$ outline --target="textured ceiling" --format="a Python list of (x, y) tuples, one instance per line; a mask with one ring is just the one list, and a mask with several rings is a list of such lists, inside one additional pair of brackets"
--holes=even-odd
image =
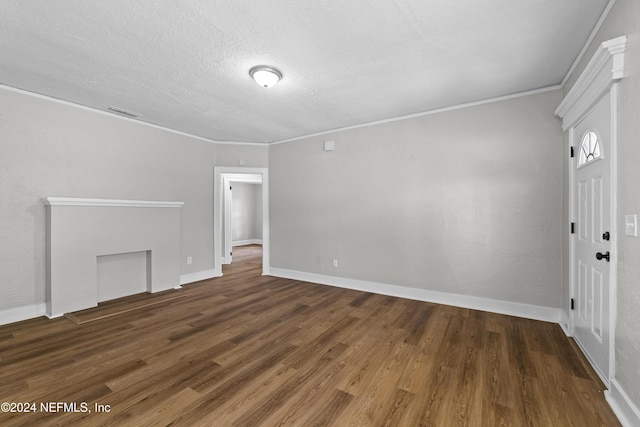
[[(271, 142), (559, 84), (574, 61), (606, 6), (607, 0), (229, 0), (56, 0), (1, 0), (0, 5), (0, 83), (103, 110), (111, 105), (141, 114), (141, 120), (218, 141)], [(285, 78), (273, 88), (263, 89), (249, 78), (248, 69), (261, 63), (277, 67)]]

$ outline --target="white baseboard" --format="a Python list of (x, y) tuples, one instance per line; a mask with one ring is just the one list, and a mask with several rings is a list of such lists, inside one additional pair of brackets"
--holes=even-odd
[(605, 398), (624, 427), (633, 427), (640, 426), (640, 410), (629, 398), (615, 378), (610, 382), (610, 389), (605, 391)]
[(263, 241), (262, 239), (250, 239), (246, 240), (232, 241), (232, 247), (239, 246), (250, 245), (257, 244), (262, 245)]
[(46, 315), (46, 303), (41, 303), (39, 304), (33, 304), (4, 310), (0, 310), (0, 325), (2, 325), (16, 322), (29, 319)]
[(572, 334), (570, 328), (570, 321), (569, 314), (564, 309), (560, 309), (560, 313), (561, 317), (559, 323), (564, 332), (567, 337), (572, 337)]
[(182, 274), (180, 277), (180, 285), (186, 284), (209, 279), (222, 276), (221, 272), (217, 269), (212, 269), (191, 273)]
[[(42, 316), (46, 316), (50, 318), (56, 318), (62, 316), (62, 314), (47, 315), (46, 303), (41, 303), (1, 310), (0, 311), (0, 325), (8, 324)], [(179, 289), (181, 285), (194, 282), (222, 276), (220, 269), (212, 269), (193, 273), (184, 274), (180, 276), (180, 286), (175, 287), (175, 289)]]
[(273, 276), (357, 290), (374, 293), (453, 306), (490, 312), (550, 322), (559, 323), (561, 319), (561, 309), (478, 297), (427, 290), (373, 282), (344, 278), (270, 267), (269, 274)]

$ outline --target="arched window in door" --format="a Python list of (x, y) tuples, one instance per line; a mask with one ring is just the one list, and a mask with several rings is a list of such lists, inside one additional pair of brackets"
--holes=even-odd
[(598, 136), (593, 130), (588, 130), (585, 134), (582, 139), (579, 150), (578, 163), (577, 167), (580, 167), (602, 157), (601, 154), (601, 150), (599, 141)]

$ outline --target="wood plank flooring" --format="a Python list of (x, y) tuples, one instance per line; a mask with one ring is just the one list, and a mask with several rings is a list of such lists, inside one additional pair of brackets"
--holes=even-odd
[[(195, 283), (173, 292), (181, 297), (143, 303), (138, 295), (93, 309), (90, 322), (77, 324), (65, 318), (51, 320), (39, 318), (0, 327), (0, 402), (36, 403), (35, 413), (0, 413), (0, 426), (72, 425), (95, 426), (493, 426), (620, 426), (604, 399), (602, 384), (559, 325), (265, 276), (261, 276), (260, 247), (234, 248), (234, 261), (221, 278)], [(102, 405), (103, 412), (97, 412), (95, 403)], [(55, 402), (78, 405), (64, 407)]]

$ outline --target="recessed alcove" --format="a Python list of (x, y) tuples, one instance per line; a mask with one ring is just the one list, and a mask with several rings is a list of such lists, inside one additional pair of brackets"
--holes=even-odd
[[(169, 202), (48, 197), (43, 200), (47, 208), (46, 246), (47, 250), (47, 313), (49, 317), (57, 317), (70, 312), (97, 306), (98, 302), (146, 291), (153, 293), (180, 286), (180, 208), (183, 202)], [(134, 284), (128, 286), (119, 275), (133, 270), (133, 276), (126, 278)]]
[(98, 303), (108, 301), (135, 294), (146, 292), (150, 287), (150, 271), (151, 251), (141, 251), (129, 253), (108, 255), (101, 255), (97, 257), (97, 275)]

